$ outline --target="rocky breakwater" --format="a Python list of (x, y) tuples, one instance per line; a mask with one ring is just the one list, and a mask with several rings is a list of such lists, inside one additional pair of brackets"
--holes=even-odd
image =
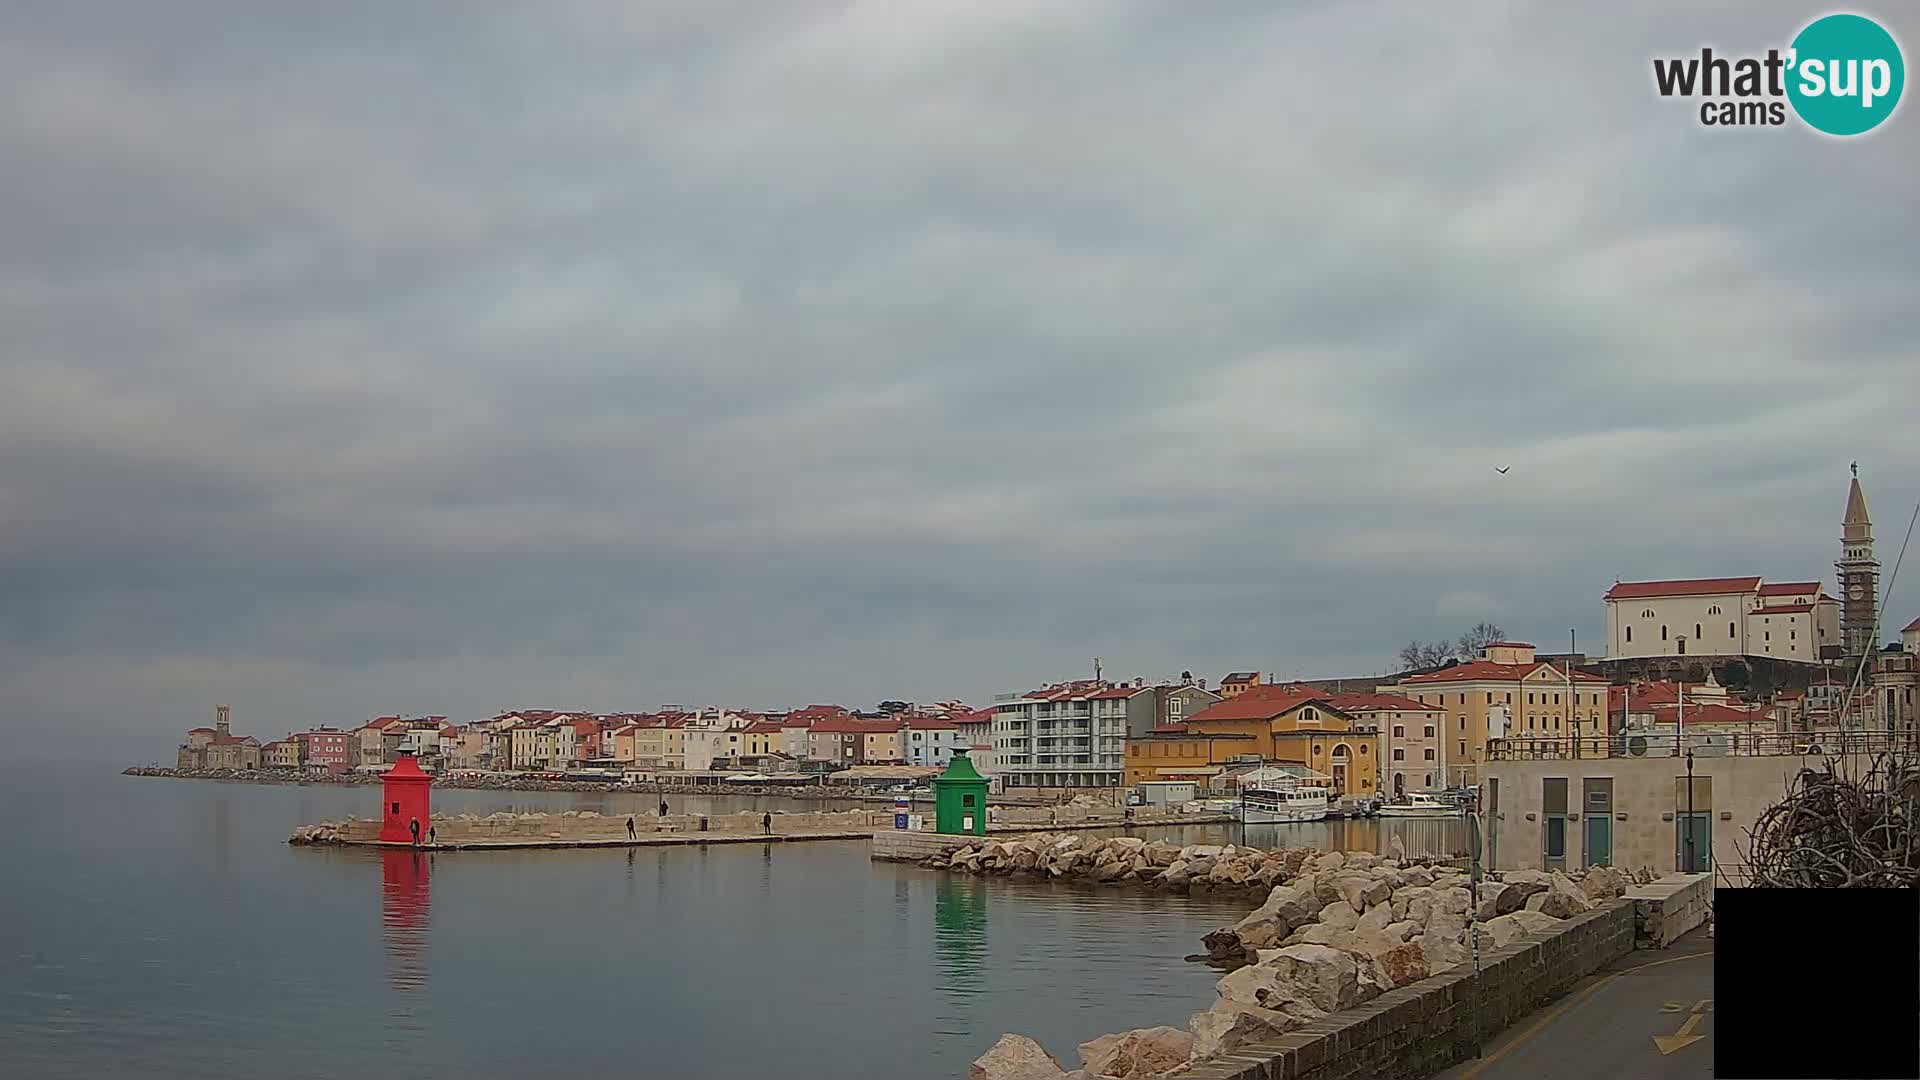
[(1215, 1005), (1191, 1017), (1185, 1028), (1155, 1027), (1106, 1036), (1080, 1045), (1081, 1067), (1070, 1072), (1030, 1038), (1007, 1034), (971, 1065), (969, 1080), (1127, 1080), (1176, 1076), (1210, 1057), (1262, 1042), (1470, 961), (1472, 926), (1478, 922), (1482, 948), (1497, 948), (1525, 935), (1551, 931), (1566, 918), (1619, 897), (1634, 879), (1615, 870), (1593, 870), (1581, 878), (1532, 870), (1487, 875), (1476, 891), (1466, 873), (1448, 866), (1408, 863), (1363, 852), (1279, 852), (1280, 879), (1272, 884), (1260, 906), (1236, 924), (1205, 936), (1210, 959), (1233, 969), (1218, 981)]
[(1079, 833), (1036, 833), (998, 840), (990, 839), (921, 861), (928, 868), (984, 875), (1025, 875), (1075, 879), (1105, 884), (1130, 883), (1180, 893), (1213, 891), (1262, 893), (1299, 872), (1303, 862), (1317, 854), (1309, 849), (1268, 850), (1230, 845), (1179, 845), (1130, 836), (1094, 837)]

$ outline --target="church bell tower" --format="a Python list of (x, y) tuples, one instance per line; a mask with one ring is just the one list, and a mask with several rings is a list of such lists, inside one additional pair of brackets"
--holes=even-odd
[(1877, 622), (1877, 591), (1880, 563), (1875, 559), (1871, 522), (1863, 492), (1858, 479), (1858, 463), (1854, 462), (1843, 524), (1842, 557), (1835, 563), (1842, 602), (1842, 639), (1847, 660), (1856, 661), (1874, 651)]

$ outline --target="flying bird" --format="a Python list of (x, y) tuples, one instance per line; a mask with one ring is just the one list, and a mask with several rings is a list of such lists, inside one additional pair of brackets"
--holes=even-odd
[(1496, 473), (1503, 475), (1507, 474), (1511, 466), (1503, 466), (1501, 467), (1495, 467)]

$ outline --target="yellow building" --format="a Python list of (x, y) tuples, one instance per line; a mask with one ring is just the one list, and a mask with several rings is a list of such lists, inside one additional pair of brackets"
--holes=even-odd
[(877, 763), (898, 762), (904, 760), (899, 727), (886, 730), (867, 730), (863, 732), (862, 761), (866, 763)]
[(1190, 716), (1182, 723), (1163, 726), (1129, 742), (1126, 773), (1128, 785), (1147, 780), (1179, 780), (1218, 776), (1228, 764), (1266, 762), (1302, 765), (1332, 778), (1335, 794), (1371, 795), (1378, 790), (1378, 733), (1357, 724), (1354, 716), (1332, 705), (1327, 695), (1311, 687), (1258, 685)]
[(777, 721), (761, 720), (749, 726), (742, 732), (743, 740), (743, 753), (748, 756), (761, 756), (777, 752), (783, 744), (781, 724)]
[(1489, 737), (1538, 742), (1546, 739), (1565, 743), (1568, 756), (1607, 756), (1607, 680), (1535, 659), (1534, 645), (1501, 641), (1487, 647), (1476, 660), (1381, 687), (1382, 692), (1396, 693), (1444, 710), (1440, 751), (1447, 784), (1474, 783), (1477, 765), (1484, 760)]
[(633, 734), (634, 746), (634, 764), (640, 768), (664, 770), (680, 770), (685, 768), (685, 735), (681, 721), (676, 720), (653, 725), (642, 724), (636, 727)]
[(1255, 686), (1260, 685), (1260, 672), (1256, 671), (1233, 672), (1223, 677), (1219, 692), (1221, 697), (1230, 699), (1236, 697)]
[(302, 744), (294, 738), (267, 743), (261, 749), (261, 759), (265, 767), (281, 769), (297, 769), (301, 767), (301, 754)]

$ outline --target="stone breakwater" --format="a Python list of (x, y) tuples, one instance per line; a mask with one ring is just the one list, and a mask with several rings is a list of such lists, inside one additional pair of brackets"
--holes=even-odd
[[(627, 815), (568, 810), (554, 813), (433, 814), (431, 821), (434, 843), (440, 847), (484, 846), (522, 841), (551, 841), (555, 843), (609, 843), (627, 840)], [(760, 810), (711, 815), (634, 816), (636, 838), (761, 835), (766, 830)], [(852, 810), (840, 812), (772, 813), (771, 835), (819, 834), (860, 835), (893, 819), (891, 815), (865, 810)], [(351, 818), (295, 827), (287, 842), (296, 846), (369, 843), (375, 840), (381, 827), (380, 821)]]
[[(1652, 873), (1594, 869), (1579, 877), (1530, 870), (1488, 874), (1476, 891), (1466, 873), (1453, 866), (1381, 858), (1370, 853), (1181, 848), (1177, 860), (1155, 867), (1173, 845), (1121, 845), (1109, 858), (1104, 841), (1094, 866), (1126, 866), (1106, 880), (1132, 879), (1173, 888), (1169, 870), (1191, 890), (1197, 877), (1212, 889), (1218, 867), (1229, 865), (1219, 878), (1231, 889), (1268, 876), (1263, 903), (1240, 921), (1204, 937), (1210, 959), (1232, 969), (1218, 982), (1216, 1003), (1181, 1027), (1161, 1026), (1103, 1036), (1080, 1045), (1081, 1067), (1069, 1072), (1039, 1044), (1022, 1035), (1004, 1035), (969, 1069), (969, 1080), (1135, 1080), (1177, 1076), (1223, 1054), (1277, 1037), (1471, 961), (1475, 923), (1483, 952), (1556, 929), (1564, 920), (1618, 898), (1636, 881), (1652, 880)], [(1046, 873), (1082, 862), (1050, 844)], [(975, 852), (968, 857), (976, 864), (1008, 857)], [(1025, 841), (1011, 843), (1016, 862), (1025, 862)], [(1252, 869), (1246, 882), (1231, 879)]]
[[(1177, 893), (1202, 892), (1262, 893), (1300, 873), (1303, 864), (1320, 853), (1306, 848), (1269, 850), (1233, 845), (1182, 845), (1130, 836), (1088, 838), (1078, 833), (1037, 833), (968, 845), (919, 860), (926, 868), (985, 875), (1031, 875), (1084, 880), (1102, 884), (1135, 884)], [(1431, 866), (1435, 860), (1417, 859), (1407, 865)], [(1153, 824), (1149, 818), (1135, 824)]]

